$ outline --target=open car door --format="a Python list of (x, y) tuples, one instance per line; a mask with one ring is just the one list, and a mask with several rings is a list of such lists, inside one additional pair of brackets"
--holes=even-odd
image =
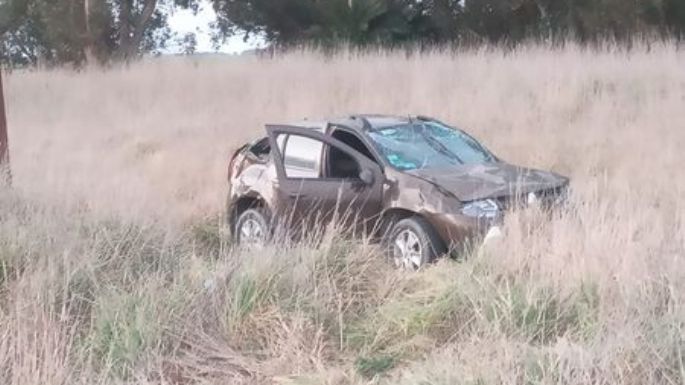
[[(332, 220), (347, 226), (353, 225), (356, 230), (360, 224), (366, 230), (372, 229), (380, 214), (382, 206), (382, 188), (384, 177), (380, 166), (370, 159), (347, 145), (314, 129), (277, 125), (266, 125), (278, 180), (276, 188), (277, 202), (276, 208), (278, 220), (293, 230), (308, 231), (313, 228), (321, 229)], [(333, 175), (326, 170), (332, 169), (323, 162), (341, 162), (333, 169), (345, 169), (344, 173)], [(339, 156), (334, 159), (327, 155), (333, 149)]]

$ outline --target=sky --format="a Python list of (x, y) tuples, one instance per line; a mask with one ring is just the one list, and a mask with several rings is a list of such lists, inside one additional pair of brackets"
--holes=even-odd
[[(210, 32), (210, 23), (216, 20), (216, 15), (209, 1), (206, 0), (201, 2), (200, 8), (198, 13), (194, 15), (191, 10), (176, 10), (169, 18), (169, 24), (172, 30), (180, 36), (190, 32), (195, 32), (197, 41), (197, 53), (212, 52), (217, 52), (212, 46)], [(237, 35), (230, 38), (218, 51), (224, 53), (240, 53), (247, 50), (259, 47), (264, 45), (263, 41), (257, 38), (251, 38), (248, 42), (243, 42), (244, 36)], [(180, 45), (171, 42), (166, 50), (170, 53), (179, 53), (181, 49)]]

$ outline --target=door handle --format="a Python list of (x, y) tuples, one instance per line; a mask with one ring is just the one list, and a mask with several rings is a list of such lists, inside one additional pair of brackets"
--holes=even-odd
[(290, 198), (305, 198), (307, 195), (303, 193), (297, 192), (290, 192), (285, 194)]

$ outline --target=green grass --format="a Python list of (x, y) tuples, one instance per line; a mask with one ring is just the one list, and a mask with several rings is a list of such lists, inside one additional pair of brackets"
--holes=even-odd
[(599, 300), (596, 287), (588, 284), (583, 284), (569, 295), (562, 295), (551, 288), (536, 288), (532, 290), (520, 283), (508, 282), (497, 287), (488, 302), (486, 313), (488, 320), (504, 333), (523, 338), (534, 344), (547, 344), (554, 343), (557, 338), (564, 336), (583, 338), (590, 337), (596, 325)]
[(226, 223), (224, 216), (220, 215), (191, 224), (190, 228), (190, 236), (191, 242), (196, 253), (216, 259), (220, 257), (223, 253), (232, 246), (232, 241)]
[(394, 367), (397, 363), (397, 358), (392, 355), (379, 355), (375, 356), (362, 356), (358, 357), (354, 364), (356, 371), (365, 378), (372, 378), (381, 375)]

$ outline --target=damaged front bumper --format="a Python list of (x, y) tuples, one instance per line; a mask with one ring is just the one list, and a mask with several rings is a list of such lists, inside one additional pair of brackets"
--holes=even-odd
[(503, 237), (503, 229), (504, 217), (508, 211), (535, 206), (547, 210), (555, 210), (566, 204), (568, 197), (568, 186), (564, 186), (552, 190), (530, 193), (521, 196), (498, 199), (487, 199), (468, 203), (463, 206), (459, 214), (436, 214), (431, 217), (432, 221), (448, 247), (452, 249), (460, 248), (467, 244), (487, 244)]

